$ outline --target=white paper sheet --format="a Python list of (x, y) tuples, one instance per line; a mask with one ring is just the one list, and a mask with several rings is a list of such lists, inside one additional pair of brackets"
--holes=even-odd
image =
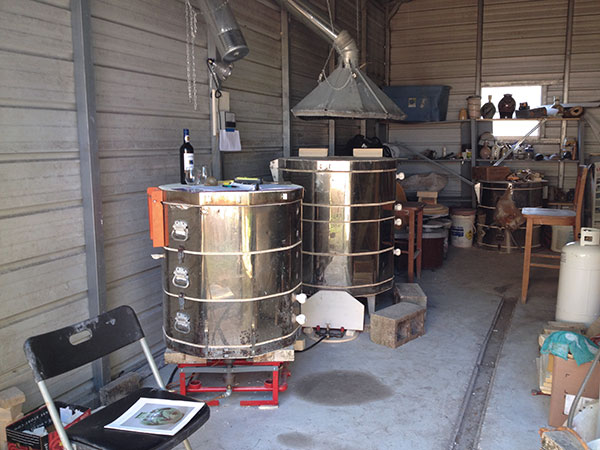
[(238, 130), (230, 131), (224, 130), (220, 130), (219, 137), (219, 147), (220, 151), (241, 151), (241, 144), (239, 132)]

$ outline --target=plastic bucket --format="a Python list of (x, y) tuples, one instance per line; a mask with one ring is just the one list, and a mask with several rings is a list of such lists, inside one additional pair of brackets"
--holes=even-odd
[(552, 226), (552, 233), (551, 250), (560, 253), (563, 247), (569, 242), (573, 242), (575, 240), (573, 236), (573, 227), (569, 226)]
[(472, 247), (475, 225), (475, 210), (467, 209), (462, 210), (454, 210), (450, 217), (452, 221), (451, 232), (451, 242), (452, 246), (462, 248), (468, 248)]

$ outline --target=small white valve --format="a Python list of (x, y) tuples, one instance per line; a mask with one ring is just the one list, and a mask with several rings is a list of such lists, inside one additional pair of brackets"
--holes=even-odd
[(306, 323), (306, 317), (304, 314), (300, 314), (296, 316), (295, 315), (295, 320), (298, 324), (303, 325)]
[(401, 203), (396, 203), (394, 207), (395, 211), (402, 211), (403, 208)]
[(403, 223), (401, 218), (396, 218), (394, 221), (394, 225), (398, 227), (400, 227), (402, 224)]
[(294, 298), (298, 303), (303, 304), (305, 303), (307, 299), (307, 295), (303, 293), (299, 293), (301, 294), (295, 294)]
[(395, 250), (394, 248), (393, 254), (396, 256), (400, 256), (402, 253), (401, 249), (396, 248)]
[(396, 179), (401, 181), (405, 179), (405, 174), (402, 172), (398, 172), (396, 175)]

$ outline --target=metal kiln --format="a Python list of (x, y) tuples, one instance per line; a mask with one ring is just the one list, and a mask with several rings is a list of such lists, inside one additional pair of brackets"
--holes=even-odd
[(319, 290), (344, 290), (354, 296), (367, 297), (392, 289), (394, 279), (393, 248), (396, 160), (389, 158), (371, 158), (328, 157), (320, 159), (304, 158), (284, 158), (279, 160), (279, 178), (303, 186), (305, 190), (303, 205), (303, 292), (313, 293)]
[(296, 320), (300, 310), (294, 299), (300, 289), (301, 251), (301, 209), (302, 187), (293, 185), (275, 185), (193, 186), (174, 184), (148, 189), (151, 230), (154, 246), (164, 247), (163, 283), (164, 295), (164, 334), (168, 348), (185, 353), (213, 359), (246, 358), (273, 351), (291, 345), (295, 339), (300, 327)]

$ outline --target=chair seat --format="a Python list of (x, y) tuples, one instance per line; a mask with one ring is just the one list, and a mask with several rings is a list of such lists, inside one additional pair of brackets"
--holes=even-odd
[(170, 449), (187, 438), (203, 425), (208, 420), (210, 413), (208, 406), (204, 406), (185, 427), (174, 436), (170, 436), (106, 429), (105, 425), (115, 420), (128, 409), (141, 397), (190, 401), (189, 397), (155, 388), (143, 388), (119, 400), (96, 412), (87, 418), (73, 425), (66, 430), (69, 437), (73, 442), (82, 444), (93, 449), (110, 450), (147, 450), (151, 449), (156, 450)]
[(545, 208), (523, 208), (521, 213), (525, 216), (532, 215), (540, 216), (557, 217), (575, 217), (576, 213), (572, 210), (559, 209)]

